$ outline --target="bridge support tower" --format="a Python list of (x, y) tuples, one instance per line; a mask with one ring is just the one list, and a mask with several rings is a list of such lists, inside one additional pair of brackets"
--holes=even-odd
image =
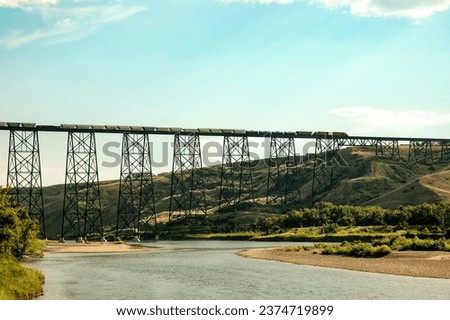
[(30, 217), (40, 223), (40, 236), (46, 238), (44, 209), (42, 185), (42, 177), (40, 157), (39, 142), (38, 131), (33, 130), (29, 131), (23, 130), (10, 130), (9, 150), (8, 163), (7, 186), (11, 188), (11, 192), (12, 200), (26, 209)]
[(385, 140), (377, 139), (376, 141), (375, 148), (375, 152), (376, 156), (380, 158), (391, 159), (396, 159), (396, 160), (400, 159), (400, 154), (399, 141), (397, 140)]
[(338, 139), (325, 137), (323, 138), (317, 138), (315, 146), (315, 155), (313, 175), (312, 192), (313, 196), (319, 194), (331, 188), (340, 176), (342, 172), (342, 168), (345, 164), (341, 160), (339, 153), (340, 148)]
[(270, 155), (268, 165), (268, 172), (267, 189), (266, 202), (269, 204), (279, 204), (281, 208), (285, 208), (287, 204), (294, 202), (300, 201), (300, 183), (298, 173), (296, 169), (295, 147), (294, 138), (287, 138), (271, 137), (270, 144)]
[(103, 239), (103, 222), (101, 209), (98, 170), (96, 150), (95, 136), (94, 132), (78, 132), (68, 131), (65, 185), (64, 195), (63, 216), (61, 231), (61, 242), (66, 238), (74, 238), (79, 241), (83, 241), (88, 237), (98, 238)]
[(433, 159), (432, 142), (427, 140), (428, 141), (410, 141), (409, 148), (409, 155), (408, 157), (410, 162), (413, 162), (423, 164), (433, 164), (434, 160)]
[(175, 220), (184, 214), (186, 218), (192, 215), (192, 213), (207, 213), (203, 178), (201, 170), (202, 166), (201, 152), (201, 148), (199, 136), (196, 133), (187, 135), (177, 133), (174, 138), (174, 148), (173, 165), (171, 181), (171, 192), (169, 208), (169, 221)]
[(224, 136), (223, 155), (222, 159), (221, 178), (219, 201), (219, 211), (222, 211), (231, 208), (237, 209), (236, 206), (245, 202), (253, 202), (254, 194), (248, 138), (247, 136), (237, 137), (239, 136)]
[(132, 238), (139, 240), (142, 233), (151, 233), (156, 237), (157, 227), (154, 193), (149, 139), (147, 134), (124, 133), (122, 141), (122, 155), (117, 218), (116, 231), (116, 238), (125, 237)]
[(450, 142), (441, 142), (441, 161), (446, 161), (450, 160)]

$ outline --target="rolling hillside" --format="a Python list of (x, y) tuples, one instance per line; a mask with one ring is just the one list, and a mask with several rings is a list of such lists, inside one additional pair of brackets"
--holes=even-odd
[[(432, 166), (427, 165), (411, 164), (405, 160), (395, 161), (375, 157), (373, 151), (367, 148), (348, 148), (340, 151), (343, 158), (349, 166), (341, 168), (341, 174), (331, 189), (313, 197), (311, 193), (313, 172), (310, 162), (297, 166), (300, 178), (301, 202), (289, 204), (292, 208), (312, 206), (315, 201), (328, 201), (337, 204), (366, 205), (377, 205), (387, 208), (395, 208), (406, 205), (419, 204), (423, 202), (450, 202), (450, 167), (448, 163), (443, 163)], [(44, 192), (47, 232), (50, 237), (56, 237), (60, 232), (62, 215), (64, 188), (62, 184), (44, 188)], [(104, 222), (105, 226), (115, 226), (118, 201), (119, 181), (103, 181), (100, 185)], [(267, 167), (263, 164), (259, 164), (252, 171), (256, 202), (260, 205), (250, 208), (246, 208), (246, 212), (262, 212), (275, 214), (280, 212), (279, 207), (265, 206), (265, 199), (267, 176)], [(160, 223), (167, 219), (167, 211), (169, 207), (171, 173), (165, 173), (153, 177), (156, 202), (156, 207)], [(220, 166), (202, 169), (209, 213), (214, 214), (217, 210), (220, 186)], [(408, 151), (402, 149), (403, 154)]]

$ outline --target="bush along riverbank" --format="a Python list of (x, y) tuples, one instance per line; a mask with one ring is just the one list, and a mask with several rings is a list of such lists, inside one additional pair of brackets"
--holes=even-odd
[(401, 236), (385, 238), (380, 240), (376, 240), (370, 243), (364, 242), (348, 242), (346, 241), (341, 244), (325, 244), (321, 243), (310, 246), (288, 246), (280, 248), (279, 250), (291, 252), (300, 251), (307, 251), (316, 250), (316, 253), (320, 253), (326, 255), (333, 255), (331, 254), (358, 257), (381, 257), (387, 255), (393, 251), (405, 251), (409, 250), (422, 251), (446, 251), (450, 252), (450, 241), (443, 238), (438, 240), (428, 239), (420, 239), (417, 237), (411, 239)]
[(0, 300), (23, 299), (30, 299), (43, 294), (43, 289), (44, 277), (42, 273), (36, 270), (25, 267), (20, 264), (17, 259), (6, 256), (0, 256)]
[(30, 299), (42, 294), (43, 290), (44, 277), (42, 273), (36, 270), (26, 267), (21, 264), (22, 260), (28, 257), (42, 257), (42, 250), (45, 245), (44, 241), (38, 239), (39, 227), (38, 223), (30, 218), (27, 212), (22, 208), (12, 203), (5, 189), (0, 191), (0, 299)]

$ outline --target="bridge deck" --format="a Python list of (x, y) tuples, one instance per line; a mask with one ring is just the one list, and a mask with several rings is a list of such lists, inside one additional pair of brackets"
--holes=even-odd
[(343, 140), (342, 145), (373, 145), (377, 140), (392, 141), (426, 141), (450, 143), (450, 138), (428, 138), (406, 137), (385, 137), (363, 136), (351, 136), (344, 132), (308, 131), (263, 131), (253, 130), (201, 128), (191, 129), (168, 127), (132, 126), (126, 125), (88, 125), (72, 124), (50, 125), (41, 125), (33, 123), (5, 122), (0, 122), (0, 130), (14, 130), (33, 131), (56, 132), (84, 132), (107, 133), (142, 133), (160, 135), (187, 134), (195, 134), (203, 136), (236, 136), (259, 137), (271, 137), (290, 138), (311, 139), (322, 138)]

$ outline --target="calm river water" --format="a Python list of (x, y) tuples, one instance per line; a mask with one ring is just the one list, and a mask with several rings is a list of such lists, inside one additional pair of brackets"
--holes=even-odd
[(32, 263), (33, 267), (40, 269), (46, 275), (45, 294), (39, 299), (85, 299), (120, 300), (129, 299), (136, 300), (159, 299), (163, 300), (182, 299), (314, 299), (450, 299), (450, 280), (430, 279), (376, 274), (316, 267), (302, 266), (279, 262), (248, 259), (235, 255), (237, 251), (249, 248), (282, 246), (287, 243), (234, 241), (160, 241), (147, 243), (143, 245), (157, 246), (171, 250), (112, 254), (58, 254), (46, 255), (44, 259)]

